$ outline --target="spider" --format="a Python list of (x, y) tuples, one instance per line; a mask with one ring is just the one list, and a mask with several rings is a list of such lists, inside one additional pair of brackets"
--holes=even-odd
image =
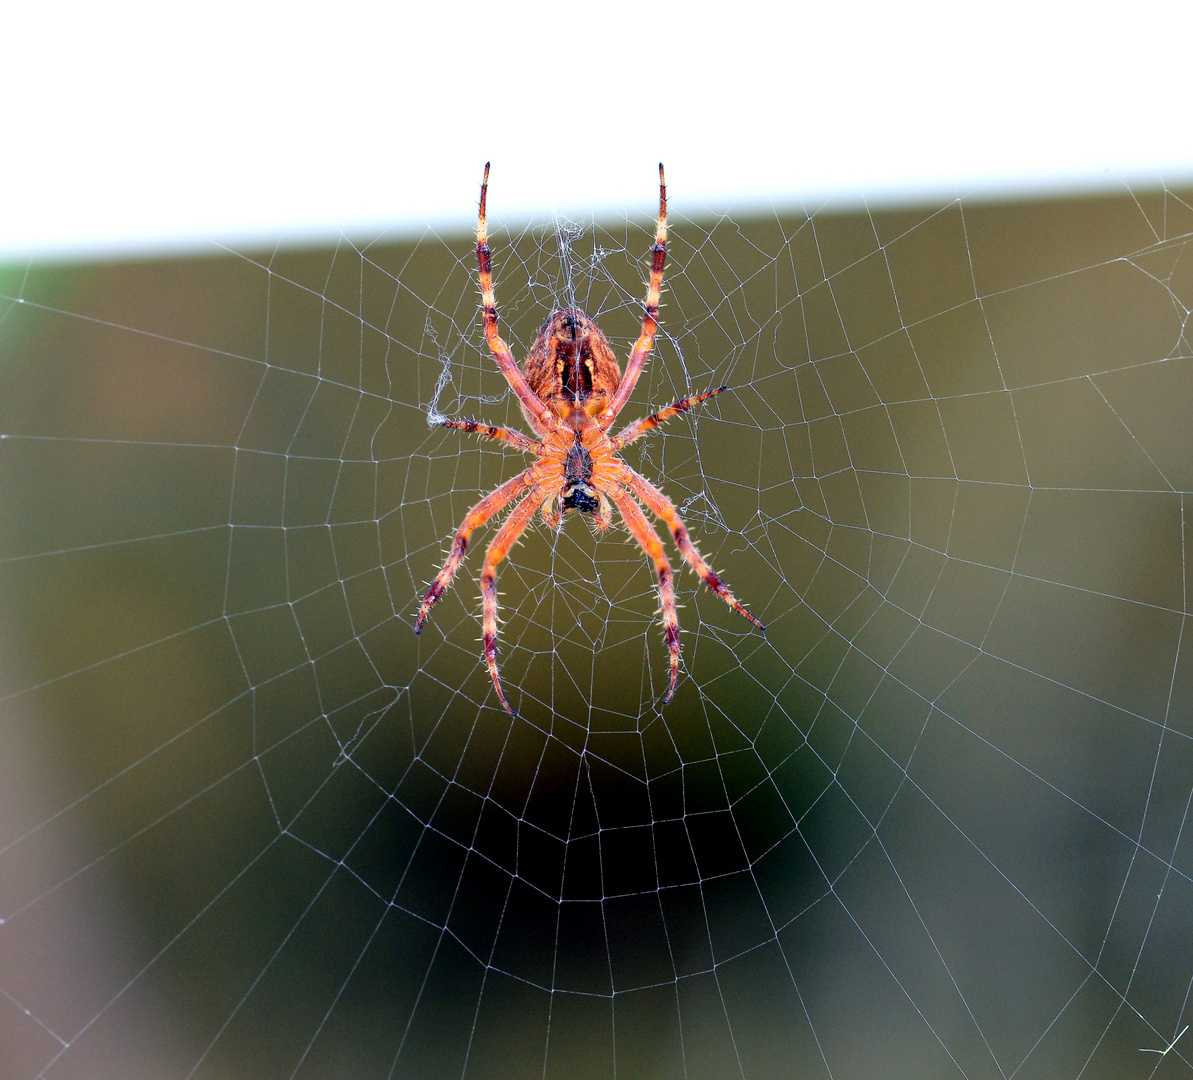
[(672, 572), (659, 537), (639, 504), (645, 504), (668, 528), (683, 558), (707, 586), (759, 630), (766, 630), (760, 621), (741, 605), (696, 549), (673, 503), (661, 491), (618, 457), (618, 452), (665, 421), (727, 390), (725, 386), (687, 397), (610, 435), (608, 431), (629, 399), (649, 355), (658, 326), (658, 308), (666, 251), (666, 190), (663, 166), (659, 165), (659, 210), (642, 330), (623, 375), (606, 337), (589, 316), (575, 308), (554, 311), (542, 326), (521, 370), (499, 333), (486, 224), (486, 206), (489, 166), (486, 162), (479, 204), (477, 250), (486, 343), (519, 402), (524, 417), (540, 438), (535, 440), (518, 431), (464, 419), (443, 419), (441, 426), (485, 436), (535, 456), (535, 463), (491, 492), (472, 507), (456, 532), (448, 558), (421, 602), (414, 629), (419, 633), (432, 608), (446, 590), (465, 555), (472, 532), (511, 503), (515, 504), (487, 549), (481, 577), (483, 602), (483, 656), (502, 707), (516, 717), (502, 689), (497, 664), (497, 568), (540, 509), (545, 524), (558, 530), (569, 510), (591, 515), (598, 530), (609, 529), (614, 508), (655, 567), (670, 668), (664, 706), (675, 696), (680, 657), (680, 639)]

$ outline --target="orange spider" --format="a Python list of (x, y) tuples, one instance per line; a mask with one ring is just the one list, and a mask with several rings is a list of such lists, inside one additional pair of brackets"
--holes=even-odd
[(670, 664), (670, 682), (663, 704), (673, 699), (681, 650), (672, 572), (659, 537), (639, 506), (638, 499), (668, 526), (682, 556), (712, 590), (761, 631), (766, 627), (737, 601), (696, 549), (674, 505), (660, 490), (618, 458), (617, 452), (665, 421), (726, 390), (725, 386), (681, 400), (610, 435), (608, 430), (629, 399), (650, 352), (658, 324), (658, 307), (666, 250), (666, 193), (663, 166), (659, 165), (660, 203), (642, 331), (632, 353), (624, 377), (605, 336), (589, 316), (577, 309), (556, 310), (539, 331), (521, 371), (499, 334), (486, 225), (486, 201), (489, 166), (486, 162), (479, 206), (477, 249), (486, 341), (495, 361), (520, 402), (523, 415), (540, 438), (470, 420), (446, 419), (441, 425), (487, 436), (536, 456), (534, 464), (484, 497), (469, 511), (455, 535), (448, 559), (423, 598), (414, 628), (418, 634), (431, 609), (445, 591), (466, 552), (471, 533), (512, 502), (517, 503), (488, 547), (482, 572), (483, 616), (483, 655), (502, 706), (516, 717), (502, 690), (497, 669), (497, 567), (541, 507), (544, 523), (558, 530), (568, 510), (591, 514), (600, 531), (612, 524), (612, 504), (655, 567)]

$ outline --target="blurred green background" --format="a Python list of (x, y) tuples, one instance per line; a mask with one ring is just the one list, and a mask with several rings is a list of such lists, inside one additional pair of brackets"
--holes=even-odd
[[(684, 667), (676, 700), (662, 709), (666, 664), (651, 570), (625, 532), (532, 528), (502, 568), (501, 674), (519, 720), (501, 711), (479, 657), (479, 535), (455, 585), (417, 639), (411, 619), (454, 529), (476, 498), (522, 467), (520, 455), (427, 424), (430, 411), (520, 426), (518, 411), (482, 343), (472, 243), (468, 236), (124, 263), (12, 266), (0, 273), (0, 1063), (4, 1076), (1123, 1077), (1180, 1074), (1187, 1046), (1156, 1056), (1186, 1022), (1193, 963), (1188, 813), (1192, 784), (1186, 494), (1193, 486), (1193, 358), (1186, 333), (1193, 292), (1191, 193), (1155, 190), (1100, 197), (672, 222), (661, 337), (625, 419), (725, 382), (732, 390), (631, 448), (625, 457), (676, 501), (703, 553), (769, 629), (764, 637), (680, 574)], [(551, 309), (576, 303), (594, 316), (624, 357), (638, 334), (652, 221), (591, 229), (560, 221), (495, 235), (495, 278), (504, 334), (520, 359)]]

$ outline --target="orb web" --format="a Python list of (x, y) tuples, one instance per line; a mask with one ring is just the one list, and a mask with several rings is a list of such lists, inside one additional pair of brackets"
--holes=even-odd
[[(103, 265), (23, 264), (0, 274), (0, 584), (4, 609), (0, 781), (0, 1059), (12, 1077), (212, 1076), (1088, 1077), (1174, 1075), (1188, 1068), (1190, 851), (1186, 830), (1193, 778), (1185, 516), (1191, 473), (1193, 218), (1187, 192), (1165, 189), (1007, 205), (965, 196), (939, 206), (687, 219), (675, 189), (659, 338), (624, 421), (723, 383), (731, 389), (627, 448), (624, 457), (675, 501), (703, 555), (769, 628), (760, 636), (686, 571), (677, 574), (684, 667), (671, 704), (653, 571), (624, 529), (532, 526), (499, 569), (501, 677), (519, 718), (502, 711), (480, 659), (479, 532), (453, 586), (416, 639), (412, 615), (467, 508), (524, 465), (520, 453), (436, 426), (446, 415), (523, 428), (518, 407), (483, 344), (472, 240), (458, 235)], [(624, 359), (639, 332), (653, 222), (501, 224), (492, 190), (494, 275), (503, 333), (519, 360), (553, 308), (586, 309)]]

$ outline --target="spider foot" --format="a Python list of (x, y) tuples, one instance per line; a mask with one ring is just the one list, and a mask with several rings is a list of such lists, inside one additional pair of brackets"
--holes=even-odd
[(766, 632), (766, 628), (764, 624), (740, 604), (734, 600), (732, 603), (733, 609), (746, 618), (755, 628), (764, 633)]
[(669, 623), (665, 628), (665, 641), (670, 654), (669, 686), (663, 700), (663, 705), (667, 705), (673, 699), (677, 685), (680, 657), (679, 628), (677, 623), (673, 625)]
[(414, 631), (417, 636), (420, 632), (429, 616), (431, 609), (439, 599), (444, 589), (437, 581), (421, 603), (414, 624)]
[[(760, 631), (765, 632), (766, 628), (763, 623), (735, 599), (728, 587), (706, 564), (703, 570), (697, 569), (705, 583), (735, 611)], [(687, 539), (685, 531), (684, 539)]]
[(517, 718), (518, 714), (509, 703), (503, 691), (499, 678), (496, 660), (496, 637), (487, 633), (484, 636), (484, 659), (490, 673), (497, 696), (506, 712), (513, 718)]
[(493, 672), (493, 679), (496, 692), (500, 702), (504, 709), (512, 718), (517, 719), (519, 715), (509, 703), (504, 694), (495, 672)]

